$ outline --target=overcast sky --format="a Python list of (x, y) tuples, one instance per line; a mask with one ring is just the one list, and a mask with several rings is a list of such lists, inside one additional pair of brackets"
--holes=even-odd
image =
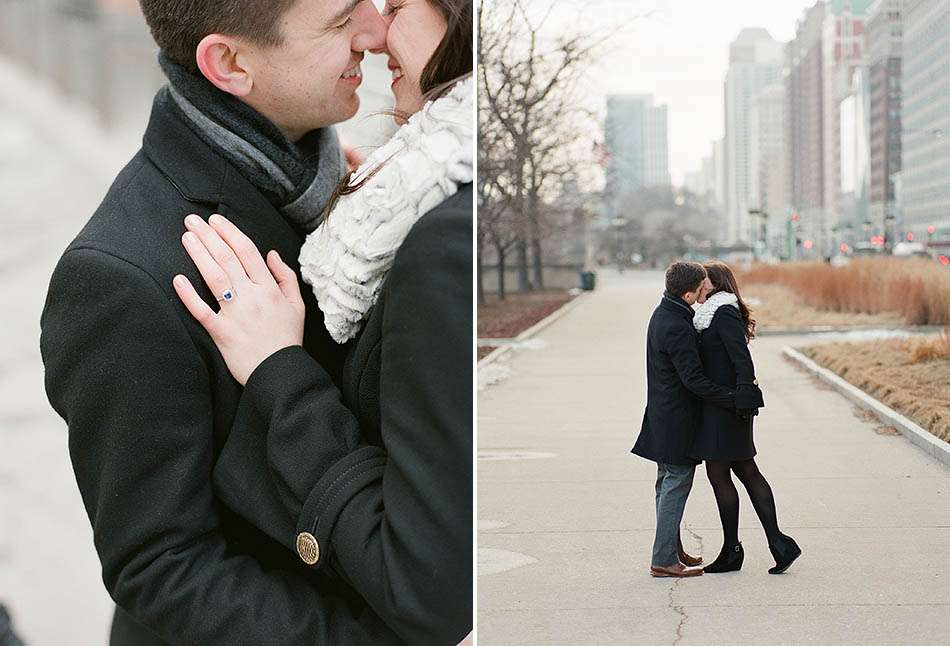
[(658, 102), (669, 105), (671, 169), (674, 183), (680, 184), (685, 173), (699, 168), (702, 158), (709, 154), (713, 140), (723, 135), (724, 126), (723, 85), (728, 63), (728, 47), (744, 27), (764, 27), (778, 40), (785, 42), (794, 36), (797, 22), (806, 8), (814, 5), (814, 0), (642, 0), (631, 0), (627, 5), (636, 4), (642, 9), (654, 9), (654, 15), (633, 26), (616, 51), (600, 65), (591, 78), (591, 94), (632, 93), (654, 94)]

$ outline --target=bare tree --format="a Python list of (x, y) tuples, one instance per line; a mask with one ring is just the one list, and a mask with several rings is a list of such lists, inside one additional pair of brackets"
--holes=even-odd
[[(590, 115), (578, 96), (580, 81), (624, 25), (602, 29), (584, 28), (576, 22), (565, 28), (564, 11), (569, 6), (583, 13), (599, 2), (568, 3), (557, 0), (536, 3), (531, 0), (480, 0), (478, 22), (479, 114), (479, 147), (492, 146), (493, 163), (479, 164), (479, 183), (494, 186), (487, 199), (501, 201), (508, 216), (495, 222), (509, 227), (508, 237), (514, 236), (519, 292), (543, 286), (542, 239), (557, 228), (544, 220), (543, 202), (555, 194), (567, 179), (577, 174), (577, 165), (591, 162), (577, 151), (589, 152), (592, 127)], [(529, 248), (533, 257), (533, 286), (529, 276)]]

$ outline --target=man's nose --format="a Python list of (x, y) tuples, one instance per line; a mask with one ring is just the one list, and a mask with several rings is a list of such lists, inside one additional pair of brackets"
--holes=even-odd
[(363, 0), (357, 10), (359, 12), (360, 28), (352, 42), (353, 51), (361, 52), (369, 50), (382, 50), (385, 46), (388, 27), (385, 21), (371, 0)]

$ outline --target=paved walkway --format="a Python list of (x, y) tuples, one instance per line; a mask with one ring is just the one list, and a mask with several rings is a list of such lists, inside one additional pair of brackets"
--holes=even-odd
[[(772, 563), (760, 525), (741, 486), (740, 536), (747, 554), (742, 572), (676, 581), (653, 579), (647, 573), (654, 528), (653, 490), (655, 466), (628, 453), (639, 430), (645, 395), (644, 341), (646, 324), (663, 286), (658, 272), (600, 276), (600, 286), (588, 301), (542, 332), (537, 349), (516, 352), (506, 361), (511, 375), (479, 392), (479, 638), (485, 646), (547, 644), (946, 644), (950, 623), (950, 471), (898, 436), (875, 434), (875, 424), (857, 418), (845, 398), (815, 382), (779, 356), (782, 347), (805, 339), (767, 337), (754, 342), (752, 349), (767, 405), (756, 422), (759, 465), (774, 488), (782, 528), (802, 544), (804, 555), (783, 577), (765, 573)], [(700, 466), (685, 516), (687, 549), (713, 559), (723, 540), (712, 492)]]

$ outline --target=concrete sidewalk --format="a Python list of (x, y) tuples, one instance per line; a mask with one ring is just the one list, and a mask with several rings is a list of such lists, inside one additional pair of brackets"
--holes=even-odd
[[(603, 276), (597, 292), (584, 304), (542, 332), (540, 348), (518, 352), (507, 359), (512, 375), (479, 393), (479, 636), (481, 644), (926, 644), (945, 643), (950, 633), (950, 471), (901, 437), (874, 433), (877, 425), (857, 418), (845, 398), (817, 383), (781, 358), (781, 347), (805, 343), (805, 338), (766, 337), (751, 345), (767, 405), (756, 421), (758, 463), (774, 489), (782, 529), (799, 540), (805, 555), (782, 577), (765, 572), (773, 564), (759, 523), (741, 486), (740, 536), (747, 554), (742, 572), (676, 581), (653, 579), (647, 574), (654, 527), (653, 488), (656, 466), (629, 453), (639, 429), (645, 399), (645, 326), (663, 288), (660, 273)], [(722, 536), (712, 492), (700, 466), (685, 516), (687, 549), (712, 560), (721, 546)]]

